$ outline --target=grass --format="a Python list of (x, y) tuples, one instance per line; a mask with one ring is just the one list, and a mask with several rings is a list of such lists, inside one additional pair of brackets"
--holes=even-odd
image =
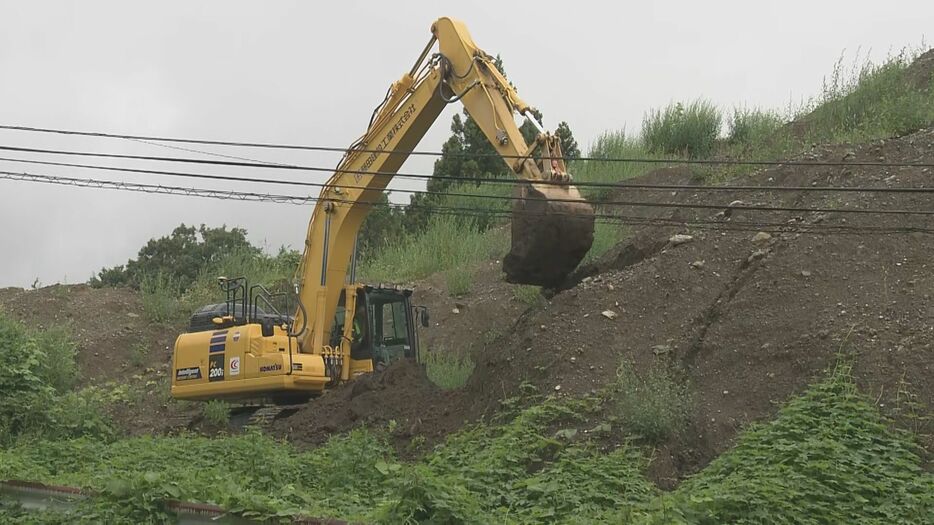
[(659, 443), (682, 432), (686, 426), (692, 406), (692, 397), (684, 382), (660, 363), (656, 363), (643, 374), (637, 374), (630, 363), (624, 361), (617, 370), (617, 379), (612, 397), (614, 406), (612, 410), (617, 414), (623, 426), (629, 431), (653, 443)]
[(129, 363), (136, 368), (141, 367), (145, 363), (145, 359), (148, 352), (148, 348), (146, 344), (142, 342), (135, 342), (129, 349)]
[(545, 300), (541, 292), (541, 287), (532, 285), (517, 285), (513, 287), (513, 295), (515, 299), (524, 304), (531, 307), (542, 304)]
[(466, 384), (475, 367), (474, 362), (467, 356), (462, 357), (449, 352), (436, 352), (422, 351), (421, 356), (428, 377), (435, 385), (447, 390), (459, 388)]
[(641, 138), (647, 149), (652, 152), (679, 155), (695, 158), (708, 157), (714, 150), (722, 127), (722, 117), (719, 109), (707, 100), (699, 99), (686, 105), (682, 103), (672, 104), (661, 110), (651, 110), (643, 121)]
[(230, 409), (228, 403), (222, 400), (211, 400), (202, 404), (202, 414), (206, 423), (215, 428), (227, 428), (230, 418)]
[(161, 273), (154, 275), (147, 275), (142, 278), (140, 284), (141, 299), (145, 313), (150, 320), (157, 322), (169, 322), (178, 320), (183, 314), (183, 308), (179, 301), (180, 291), (177, 281), (168, 275)]
[[(606, 184), (613, 184), (643, 175), (657, 167), (656, 164), (631, 162), (604, 162), (597, 160), (573, 161), (569, 167), (569, 171), (576, 181)], [(638, 137), (630, 137), (624, 129), (605, 133), (598, 137), (588, 152), (588, 157), (599, 158), (621, 158), (625, 159), (642, 158), (654, 159), (662, 157), (649, 151)], [(606, 200), (612, 193), (612, 188), (603, 188), (587, 187), (582, 189), (583, 196), (591, 201)]]
[(472, 276), (470, 270), (462, 266), (446, 269), (444, 275), (446, 284), (449, 295), (456, 297), (463, 296), (469, 293), (472, 285)]
[(76, 384), (79, 378), (79, 373), (76, 361), (76, 353), (77, 345), (74, 341), (70, 327), (60, 325), (47, 328), (43, 330), (32, 330), (30, 336), (44, 360), (38, 374), (41, 381), (50, 385), (56, 392), (63, 393), (72, 389)]
[(913, 85), (906, 77), (906, 72), (918, 53), (910, 50), (904, 50), (879, 64), (867, 61), (861, 64), (854, 63), (848, 72), (840, 58), (831, 75), (824, 79), (821, 95), (801, 110), (810, 112), (805, 117), (807, 137), (812, 142), (866, 141), (878, 138), (907, 134), (934, 123), (934, 91), (931, 87), (932, 79), (928, 79), (926, 90)]
[(613, 223), (599, 222), (595, 224), (593, 244), (583, 260), (584, 263), (590, 263), (595, 261), (616, 245), (624, 240), (629, 234), (629, 228), (623, 225)]
[[(467, 272), (478, 263), (502, 256), (506, 252), (508, 241), (508, 232), (500, 227), (481, 232), (473, 223), (461, 221), (456, 217), (439, 215), (432, 217), (426, 230), (418, 235), (409, 235), (398, 243), (384, 248), (374, 257), (362, 262), (359, 275), (365, 280), (373, 282), (391, 282), (410, 281), (440, 272), (455, 270)], [(455, 291), (463, 288), (464, 278), (454, 275)]]
[(775, 134), (787, 122), (778, 112), (743, 107), (734, 109), (729, 121), (729, 128), (728, 143), (735, 145), (760, 145), (773, 138)]

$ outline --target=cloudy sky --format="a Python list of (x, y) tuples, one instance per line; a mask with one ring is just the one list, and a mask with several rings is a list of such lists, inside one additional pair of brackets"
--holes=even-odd
[[(59, 2), (0, 0), (0, 124), (137, 134), (347, 147), (364, 129), (371, 113), (390, 83), (407, 71), (430, 36), (429, 26), (439, 15), (464, 19), (481, 48), (504, 57), (507, 72), (524, 98), (544, 112), (546, 128), (566, 119), (584, 147), (606, 130), (638, 130), (646, 109), (703, 96), (728, 109), (738, 104), (785, 109), (819, 92), (822, 79), (842, 55), (847, 65), (868, 58), (879, 59), (906, 46), (919, 47), (934, 24), (934, 2), (800, 1), (517, 2), (419, 0), (414, 2), (208, 1), (128, 2), (124, 0)], [(0, 180), (0, 286), (82, 282), (103, 266), (124, 263), (151, 237), (163, 235), (180, 223), (247, 227), (253, 241), (271, 248), (302, 243), (311, 208), (279, 204), (247, 203), (56, 186)], [(0, 130), (0, 145), (155, 155), (201, 156), (123, 140), (62, 137)], [(207, 151), (273, 161), (332, 167), (338, 159), (334, 154), (202, 147)], [(169, 184), (167, 179), (0, 162), (0, 170)], [(327, 174), (247, 170), (235, 168), (197, 168), (203, 172), (325, 181)], [(420, 147), (437, 150), (447, 135), (453, 108), (447, 109)], [(430, 172), (431, 160), (413, 157), (403, 171)], [(0, 152), (1, 157), (64, 160), (41, 155)], [(224, 186), (224, 188), (282, 192), (284, 187)]]

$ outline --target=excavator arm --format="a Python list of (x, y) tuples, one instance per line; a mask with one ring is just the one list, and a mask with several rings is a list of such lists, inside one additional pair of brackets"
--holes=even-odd
[[(308, 227), (302, 261), (296, 275), (302, 309), (296, 314), (295, 327), (305, 327), (299, 336), (302, 352), (317, 353), (327, 344), (341, 293), (346, 282), (354, 252), (357, 233), (367, 213), (446, 105), (459, 100), (515, 175), (525, 183), (517, 185), (513, 219), (513, 249), (504, 260), (504, 268), (510, 281), (554, 286), (572, 270), (591, 246), (594, 212), (571, 184), (553, 184), (569, 181), (557, 138), (542, 132), (533, 145), (527, 145), (514, 119), (515, 112), (526, 115), (541, 129), (525, 103), (493, 63), (492, 58), (476, 46), (463, 23), (443, 17), (432, 24), (432, 38), (411, 70), (392, 85), (383, 103), (375, 110), (365, 134), (351, 146), (321, 193)], [(345, 365), (341, 379), (348, 379)], [(431, 53), (436, 43), (439, 51)]]

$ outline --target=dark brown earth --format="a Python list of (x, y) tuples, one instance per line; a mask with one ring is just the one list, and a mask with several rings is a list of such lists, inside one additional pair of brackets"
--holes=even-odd
[(371, 428), (388, 428), (400, 452), (412, 451), (408, 446), (414, 437), (420, 436), (428, 443), (434, 443), (465, 423), (463, 392), (442, 390), (429, 381), (422, 367), (412, 361), (396, 362), (385, 370), (364, 377), (336, 388), (313, 400), (298, 414), (274, 422), (270, 431), (302, 445), (319, 445), (332, 435), (363, 424)]

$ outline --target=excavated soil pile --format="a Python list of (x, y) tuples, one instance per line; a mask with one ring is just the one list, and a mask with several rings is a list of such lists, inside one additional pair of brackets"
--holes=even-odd
[(320, 397), (312, 400), (296, 414), (276, 421), (271, 425), (270, 432), (305, 445), (320, 445), (333, 434), (362, 425), (385, 428), (389, 426), (402, 451), (413, 436), (422, 436), (431, 443), (459, 426), (471, 416), (466, 411), (462, 392), (442, 390), (429, 381), (422, 367), (411, 361), (399, 361), (382, 371), (371, 374), (328, 391)]
[[(515, 392), (519, 382), (530, 381), (544, 391), (576, 396), (612, 382), (621, 359), (630, 360), (640, 372), (659, 362), (682, 369), (696, 402), (689, 433), (660, 454), (659, 464), (669, 463), (669, 474), (678, 477), (699, 467), (730, 446), (732, 439), (745, 424), (773, 416), (776, 407), (834, 365), (838, 352), (852, 357), (858, 382), (887, 414), (904, 417), (909, 394), (931, 407), (934, 394), (934, 217), (919, 215), (862, 215), (824, 211), (757, 212), (737, 209), (746, 206), (933, 211), (930, 193), (812, 192), (807, 189), (828, 186), (891, 188), (934, 187), (934, 167), (813, 166), (780, 166), (735, 179), (731, 185), (796, 187), (799, 191), (708, 191), (620, 189), (613, 200), (717, 206), (712, 209), (637, 207), (606, 207), (605, 213), (671, 219), (663, 225), (626, 227), (621, 234), (627, 238), (596, 263), (582, 268), (549, 303), (519, 320), (501, 339), (479, 354), (478, 368), (467, 387), (473, 402), (492, 409), (505, 392)], [(934, 163), (934, 129), (865, 145), (816, 148), (799, 160), (818, 162)], [(698, 177), (685, 169), (660, 170), (632, 183), (689, 184)], [(927, 445), (931, 449), (930, 428), (919, 428)], [(900, 419), (905, 425), (918, 427), (909, 417)]]

